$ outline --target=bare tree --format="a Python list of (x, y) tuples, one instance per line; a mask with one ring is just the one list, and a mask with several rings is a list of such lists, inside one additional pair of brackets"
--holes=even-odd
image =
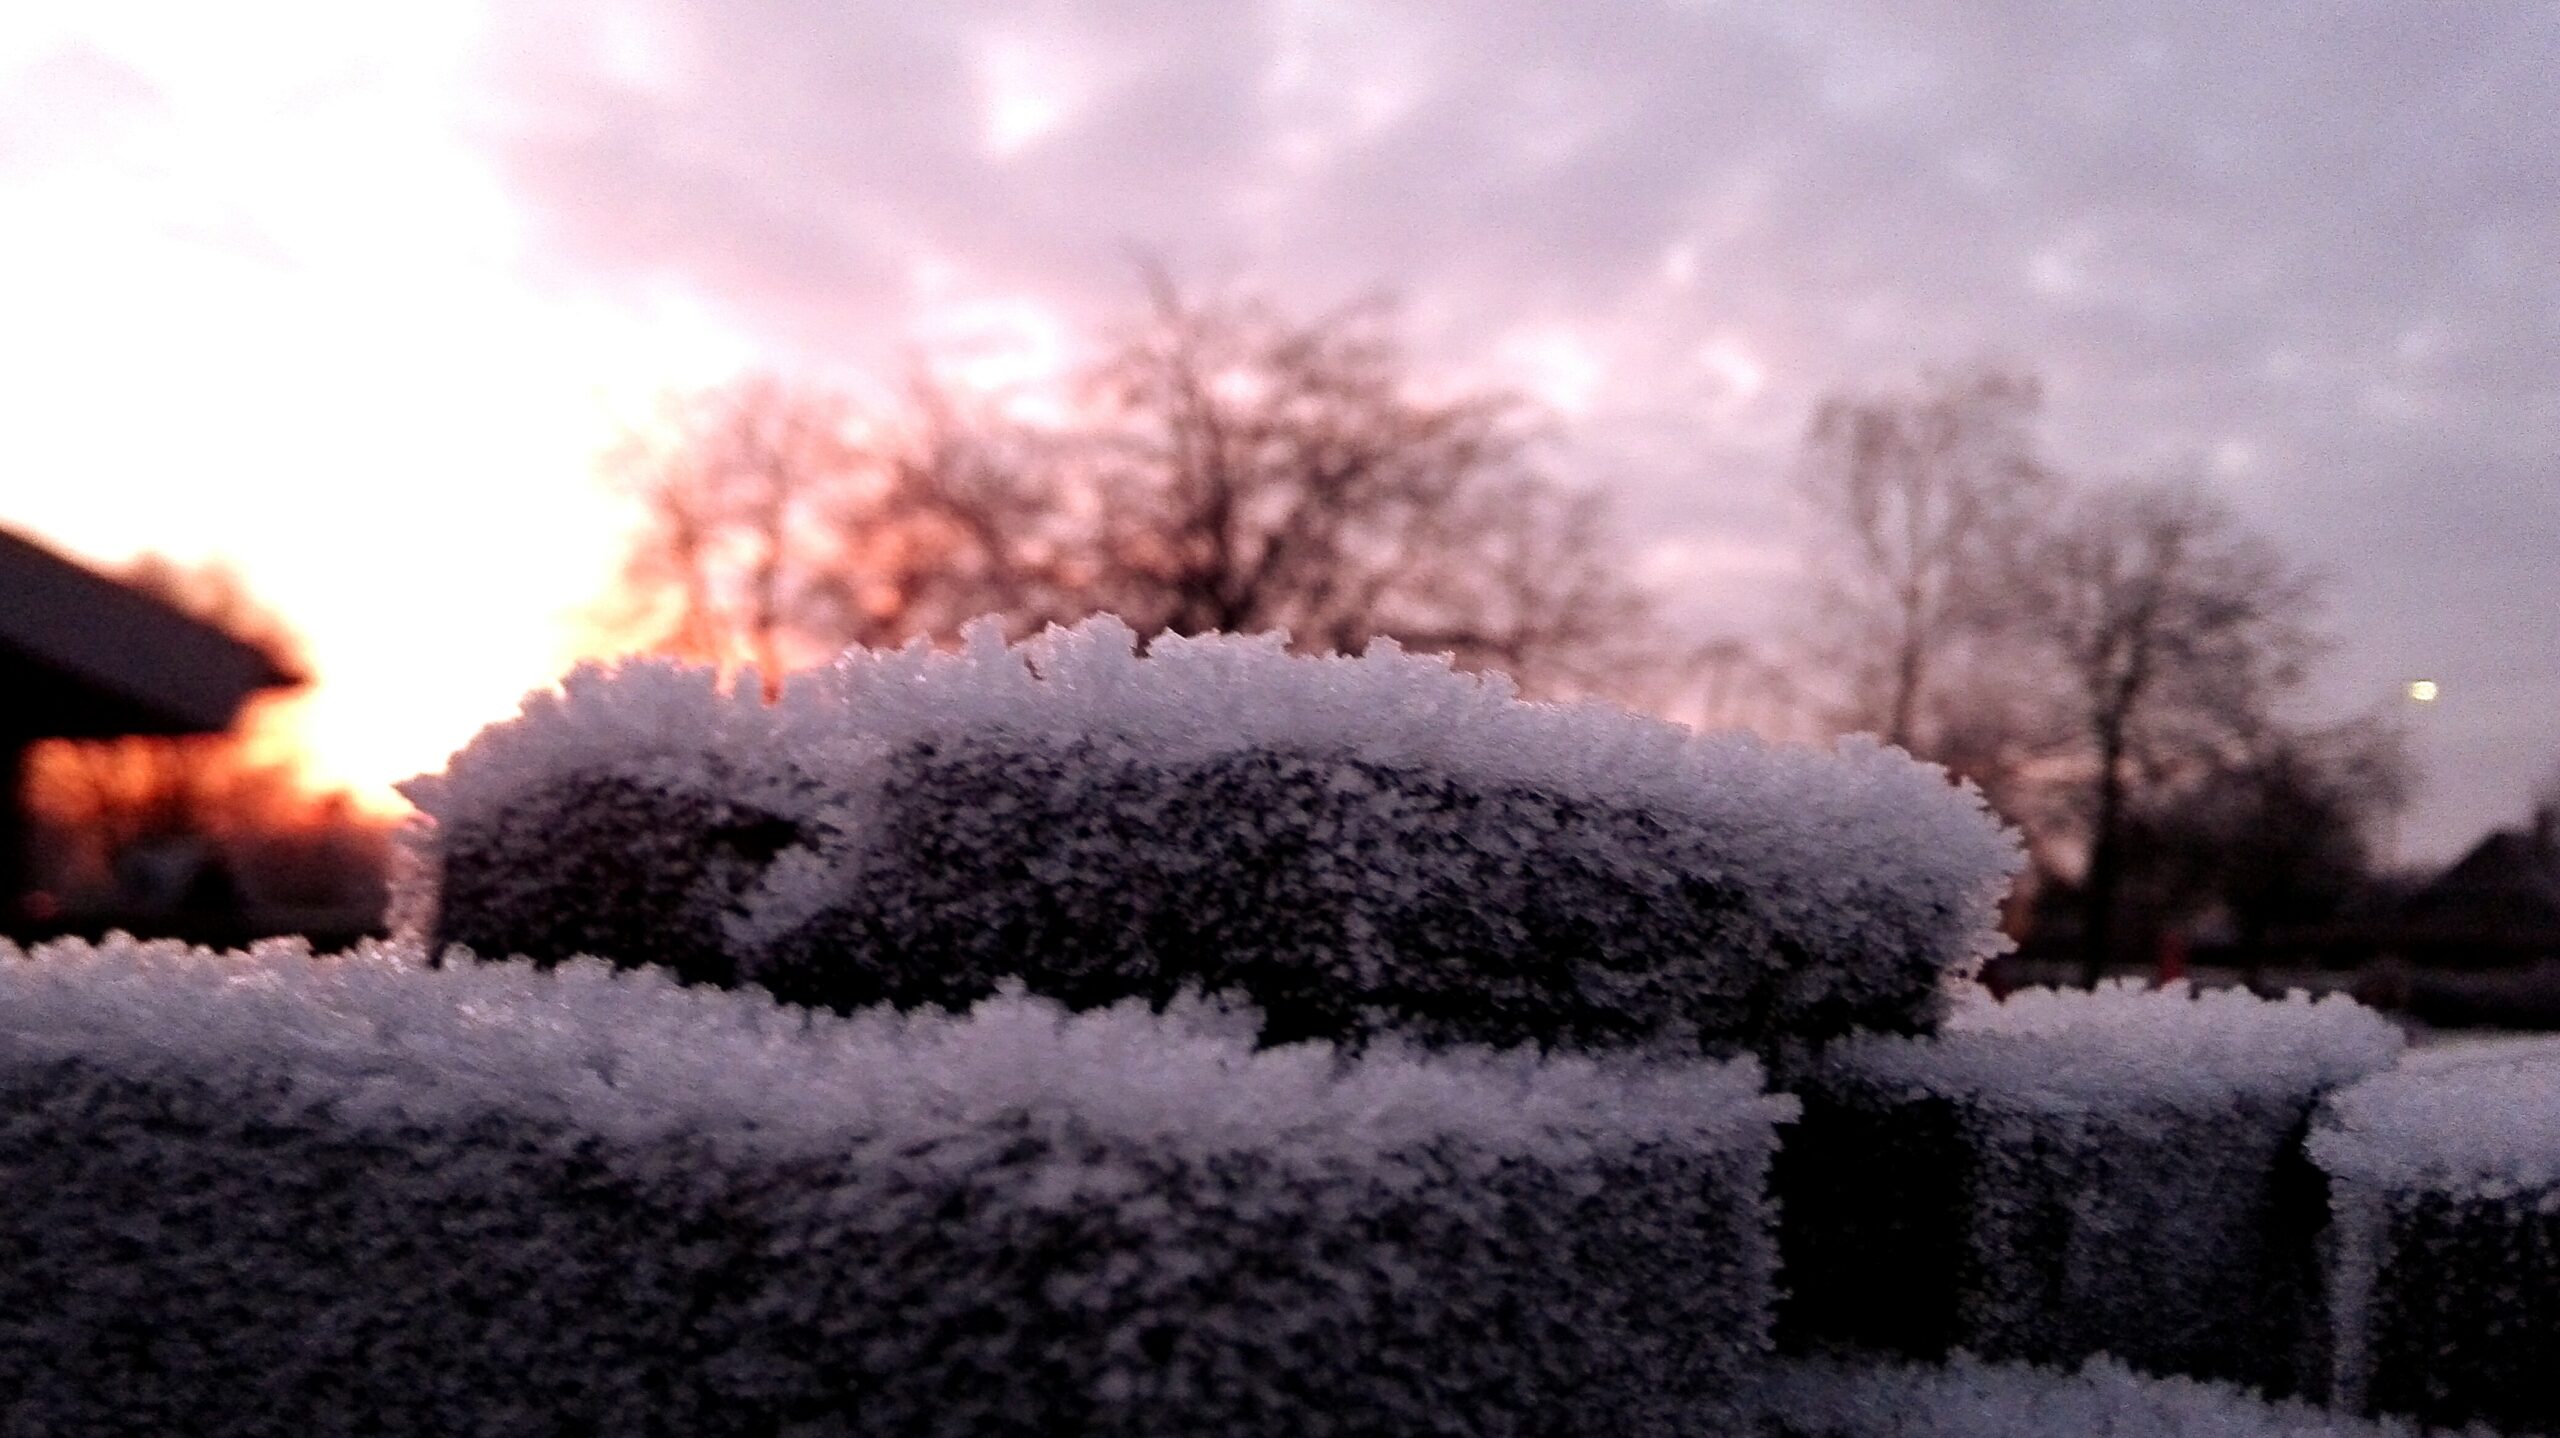
[(1145, 321), (1088, 376), (1089, 426), (1080, 480), (1103, 498), (1102, 579), (1090, 598), (1145, 629), (1184, 633), (1286, 629), (1305, 650), (1356, 651), (1377, 635), (1546, 683), (1566, 679), (1572, 656), (1608, 647), (1636, 618), (1642, 601), (1602, 560), (1602, 519), (1593, 500), (1561, 489), (1525, 462), (1538, 418), (1512, 396), (1482, 392), (1423, 395), (1383, 310), (1371, 305), (1298, 322), (1257, 301), (1195, 304), (1158, 277)]
[(2014, 597), (2017, 621), (2042, 638), (2067, 685), (2070, 743), (2086, 832), (2084, 962), (2093, 978), (2113, 955), (2136, 804), (2143, 796), (2207, 773), (2231, 773), (2266, 736), (2281, 729), (2277, 704), (2299, 681), (2316, 646), (2310, 628), (2315, 586), (2224, 506), (2189, 484), (2152, 484), (2089, 492), (2034, 546)]
[(1850, 723), (1875, 729), (1889, 741), (1936, 758), (1943, 738), (1932, 704), (1942, 672), (1998, 609), (2019, 542), (2034, 528), (2053, 488), (2036, 454), (2033, 430), (2041, 392), (2033, 378), (1983, 369), (1930, 375), (1916, 390), (1831, 397), (1818, 407), (1807, 430), (1798, 487), (1841, 546), (1816, 565), (1836, 653), (1852, 691)]
[(1159, 278), (1140, 319), (1068, 387), (1061, 422), (1032, 426), (924, 381), (883, 415), (763, 379), (677, 404), (670, 424), (622, 451), (613, 467), (647, 518), (626, 561), (618, 607), (641, 646), (780, 671), (846, 644), (947, 636), (975, 612), (999, 613), (1020, 630), (1110, 609), (1146, 634), (1287, 629), (1302, 650), (1355, 650), (1383, 636), (1556, 691), (1603, 682), (1644, 601), (1609, 562), (1596, 503), (1550, 481), (1527, 460), (1536, 418), (1505, 395), (1424, 393), (1384, 314), (1372, 306), (1299, 322), (1258, 301), (1194, 302)]
[(627, 552), (609, 622), (640, 646), (700, 661), (758, 665), (769, 683), (802, 654), (795, 640), (814, 628), (834, 629), (871, 611), (868, 568), (860, 564), (847, 519), (860, 502), (863, 478), (847, 403), (839, 396), (756, 374), (719, 389), (664, 400), (656, 424), (628, 435), (603, 461), (608, 478), (639, 507), (642, 528)]
[(1090, 505), (1072, 502), (1054, 474), (1060, 444), (944, 387), (919, 369), (892, 407), (866, 414), (843, 392), (763, 373), (663, 401), (657, 422), (627, 435), (602, 461), (608, 482), (635, 505), (640, 517), (616, 583), (596, 612), (605, 636), (619, 645), (737, 669), (753, 665), (770, 693), (785, 673), (853, 645), (892, 645), (917, 637), (951, 639), (972, 616), (994, 612), (1025, 628), (1085, 613), (1076, 600), (1100, 572), (1087, 555)]
[[(1966, 637), (1935, 666), (1925, 756), (1979, 786), (1991, 808), (2019, 830), (2031, 864), (2030, 886), (2072, 870), (2086, 849), (2080, 838), (2085, 808), (2071, 783), (2056, 780), (2079, 772), (2071, 757), (2078, 746), (2080, 708), (2072, 680), (2042, 636), (2032, 632), (2022, 597), (2035, 591), (2035, 582), (2018, 567), (2000, 572), (2000, 591), (1980, 596), (1990, 612), (1969, 618)], [(2038, 537), (2032, 530), (2011, 538), (2021, 549), (2032, 549)]]
[(1795, 675), (1761, 646), (1739, 636), (1721, 635), (1693, 640), (1668, 651), (1659, 662), (1647, 665), (1642, 688), (1624, 690), (1612, 695), (1645, 711), (1708, 731), (1748, 731), (1775, 741), (1808, 740), (1819, 736), (1820, 728), (1806, 704)]
[(2365, 892), (2380, 859), (2378, 835), (2413, 792), (2414, 776), (2405, 730), (2370, 716), (2330, 726), (2273, 725), (2246, 736), (2225, 761), (2203, 769), (2185, 785), (2146, 802), (2135, 821), (2172, 871), (2167, 884), (2190, 902), (2218, 903), (2229, 918), (2242, 953), (2255, 958), (2276, 926), (2329, 920)]
[(952, 640), (969, 620), (983, 614), (1003, 616), (1020, 632), (1081, 617), (1091, 608), (1084, 598), (1101, 575), (1091, 536), (1097, 510), (1095, 497), (1063, 479), (1061, 457), (1075, 437), (1044, 432), (1007, 417), (999, 406), (942, 385), (920, 369), (907, 383), (901, 407), (871, 424), (868, 455), (880, 478), (870, 506), (850, 521), (871, 534), (870, 563), (877, 573), (867, 627), (883, 631), (876, 637), (845, 628), (841, 642), (876, 643), (895, 636)]
[(1816, 563), (1832, 659), (1850, 692), (1844, 722), (1868, 727), (1980, 784), (1994, 807), (2022, 830), (2040, 876), (2078, 875), (2089, 973), (2115, 956), (2130, 911), (2166, 920), (2218, 902), (2251, 931), (2322, 901), (2313, 889), (2351, 887), (2365, 858), (2365, 830), (2406, 796), (2406, 767), (2389, 735), (2302, 726), (2281, 712), (2313, 652), (2314, 585), (2225, 509), (2191, 486), (2152, 484), (2071, 494), (2036, 456), (2037, 385), (2027, 377), (1976, 369), (1931, 376), (1914, 390), (1836, 397), (1820, 406), (1807, 432), (1799, 485), (1836, 544)]

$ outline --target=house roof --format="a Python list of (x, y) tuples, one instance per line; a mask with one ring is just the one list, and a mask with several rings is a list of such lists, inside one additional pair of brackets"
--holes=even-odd
[(146, 593), (82, 566), (6, 529), (0, 529), (0, 735), (14, 740), (214, 732), (228, 727), (254, 692), (303, 682), (267, 652)]
[(2560, 930), (2560, 849), (2552, 822), (2547, 818), (2531, 829), (2493, 832), (2438, 877), (2410, 896), (2402, 908), (2403, 921), (2435, 929), (2477, 931)]

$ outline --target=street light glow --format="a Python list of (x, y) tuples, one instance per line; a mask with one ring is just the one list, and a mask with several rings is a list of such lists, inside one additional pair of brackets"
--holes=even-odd
[(2423, 704), (2430, 704), (2436, 702), (2440, 695), (2440, 687), (2437, 681), (2422, 679), (2409, 682), (2406, 687), (2406, 694), (2411, 701)]

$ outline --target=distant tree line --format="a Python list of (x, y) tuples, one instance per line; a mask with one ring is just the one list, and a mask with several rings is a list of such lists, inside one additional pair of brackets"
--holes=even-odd
[[(2318, 583), (2200, 487), (2170, 479), (2075, 483), (2042, 453), (2036, 380), (1993, 368), (1937, 373), (1903, 389), (1834, 395), (1817, 406), (1804, 434), (1799, 490), (1819, 520), (1809, 642), (1792, 654), (1735, 638), (1671, 639), (1595, 496), (1557, 481), (1536, 460), (1550, 418), (1517, 394), (1429, 382), (1401, 347), (1390, 310), (1372, 303), (1300, 318), (1256, 298), (1196, 297), (1151, 274), (1141, 304), (1073, 371), (1036, 396), (989, 394), (917, 373), (885, 404), (764, 373), (670, 399), (604, 458), (606, 476), (639, 512), (617, 581), (597, 612), (607, 643), (779, 676), (854, 645), (953, 640), (964, 621), (994, 613), (1016, 634), (1110, 610), (1147, 635), (1285, 629), (1302, 651), (1357, 651), (1380, 637), (1514, 677), (1533, 697), (1601, 693), (1700, 722), (1819, 732), (1873, 731), (1977, 784), (2029, 843), (2039, 918), (2074, 932), (2087, 972), (2147, 955), (2161, 932), (2215, 917), (2246, 947), (2280, 927), (2333, 917), (2374, 874), (2379, 838), (2412, 785), (2402, 734), (2372, 715), (2331, 722), (2302, 712), (2303, 681), (2321, 650)], [(312, 907), (380, 902), (381, 829), (236, 735), (48, 745), (34, 757), (29, 798), (50, 844), (49, 893), (93, 909), (115, 908), (171, 862), (247, 901)], [(295, 640), (229, 573), (144, 560), (127, 580), (284, 657)]]
[(671, 401), (607, 458), (607, 474), (642, 516), (605, 623), (623, 643), (775, 676), (853, 645), (950, 638), (973, 616), (997, 614), (1017, 633), (1110, 610), (1144, 634), (1286, 630), (1304, 651), (1358, 651), (1378, 637), (1510, 674), (1535, 693), (1575, 691), (1613, 680), (1648, 606), (1608, 543), (1595, 499), (1553, 481), (1530, 457), (1540, 420), (1532, 406), (1506, 393), (1428, 390), (1417, 381), (1383, 310), (1371, 305), (1300, 321), (1256, 300), (1198, 301), (1157, 279), (1142, 312), (1026, 419), (1001, 400), (915, 376), (897, 403), (865, 409), (838, 392), (761, 375)]

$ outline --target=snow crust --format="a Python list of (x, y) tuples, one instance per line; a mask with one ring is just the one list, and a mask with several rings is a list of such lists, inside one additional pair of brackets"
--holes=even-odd
[(2416, 1438), (2418, 1427), (2405, 1421), (2362, 1421), (2296, 1401), (2267, 1402), (2242, 1389), (2176, 1377), (2147, 1377), (2112, 1359), (2098, 1358), (2071, 1370), (1987, 1362), (1961, 1355), (1942, 1366), (1809, 1361), (1774, 1364), (1764, 1398), (1773, 1424), (1787, 1438), (2175, 1438)]
[[(1749, 1013), (1819, 1030), (1928, 1027), (1947, 984), (1999, 949), (1995, 902), (2020, 857), (1974, 793), (1897, 751), (1854, 739), (1828, 754), (1685, 730), (1604, 706), (1523, 704), (1503, 680), (1471, 677), (1384, 644), (1357, 658), (1289, 656), (1277, 636), (1156, 639), (1141, 658), (1127, 626), (1101, 618), (1011, 647), (980, 625), (963, 651), (851, 652), (762, 708), (745, 685), (723, 694), (710, 672), (651, 662), (580, 671), (405, 791), (436, 824), (427, 868), (445, 874), (439, 933), (497, 953), (577, 946), (627, 962), (660, 961), (661, 934), (719, 931), (672, 956), (702, 977), (824, 992), (809, 970), (897, 964), (880, 946), (932, 949), (937, 971), (1020, 973), (1042, 991), (1098, 974), (1078, 1004), (1204, 979), (1182, 942), (1160, 937), (1188, 909), (1233, 907), (1204, 921), (1211, 951), (1316, 925), (1297, 951), (1259, 954), (1247, 969), (1331, 964), (1309, 991), (1449, 990), (1471, 972), (1553, 966), (1588, 948), (1569, 983), (1491, 999), (1429, 1037), (1466, 1042), (1548, 1037), (1506, 1018), (1571, 990), (1592, 1012), (1564, 1037), (1631, 1042), (1700, 1022), (1735, 1030)], [(652, 922), (618, 928), (604, 915), (563, 937), (506, 914), (558, 915), (580, 892), (634, 889)], [(621, 846), (669, 877), (654, 890), (557, 849), (588, 827), (604, 847)], [(1035, 922), (1075, 934), (1077, 974), (1035, 973), (1015, 934)], [(818, 1002), (964, 1001), (975, 993), (908, 993), (890, 975)], [(1267, 872), (1273, 852), (1311, 856), (1259, 898), (1223, 862)], [(933, 872), (975, 865), (1012, 880), (933, 889)], [(1617, 903), (1541, 899), (1541, 888), (1579, 883)], [(1308, 1032), (1362, 1038), (1359, 1024), (1310, 1018)], [(599, 802), (630, 817), (598, 825), (576, 815)], [(1224, 804), (1183, 808), (1185, 795), (1213, 790)], [(774, 833), (764, 851), (733, 837)], [(1411, 1011), (1389, 1027), (1427, 1029)]]
[(284, 943), (230, 955), (120, 939), (0, 950), (0, 1251), (0, 1385), (27, 1431), (276, 1434), (509, 1432), (1287, 1434), (1518, 1431), (1562, 1414), (1591, 1431), (1657, 1433), (1726, 1399), (1767, 1348), (1775, 1262), (1764, 1172), (1790, 1099), (1764, 1094), (1751, 1064), (1255, 1046), (1253, 1014), (1201, 1000), (1080, 1012), (1014, 991), (962, 1013), (821, 1013), (600, 963), (431, 965), (415, 946), (379, 943), (333, 959)]

